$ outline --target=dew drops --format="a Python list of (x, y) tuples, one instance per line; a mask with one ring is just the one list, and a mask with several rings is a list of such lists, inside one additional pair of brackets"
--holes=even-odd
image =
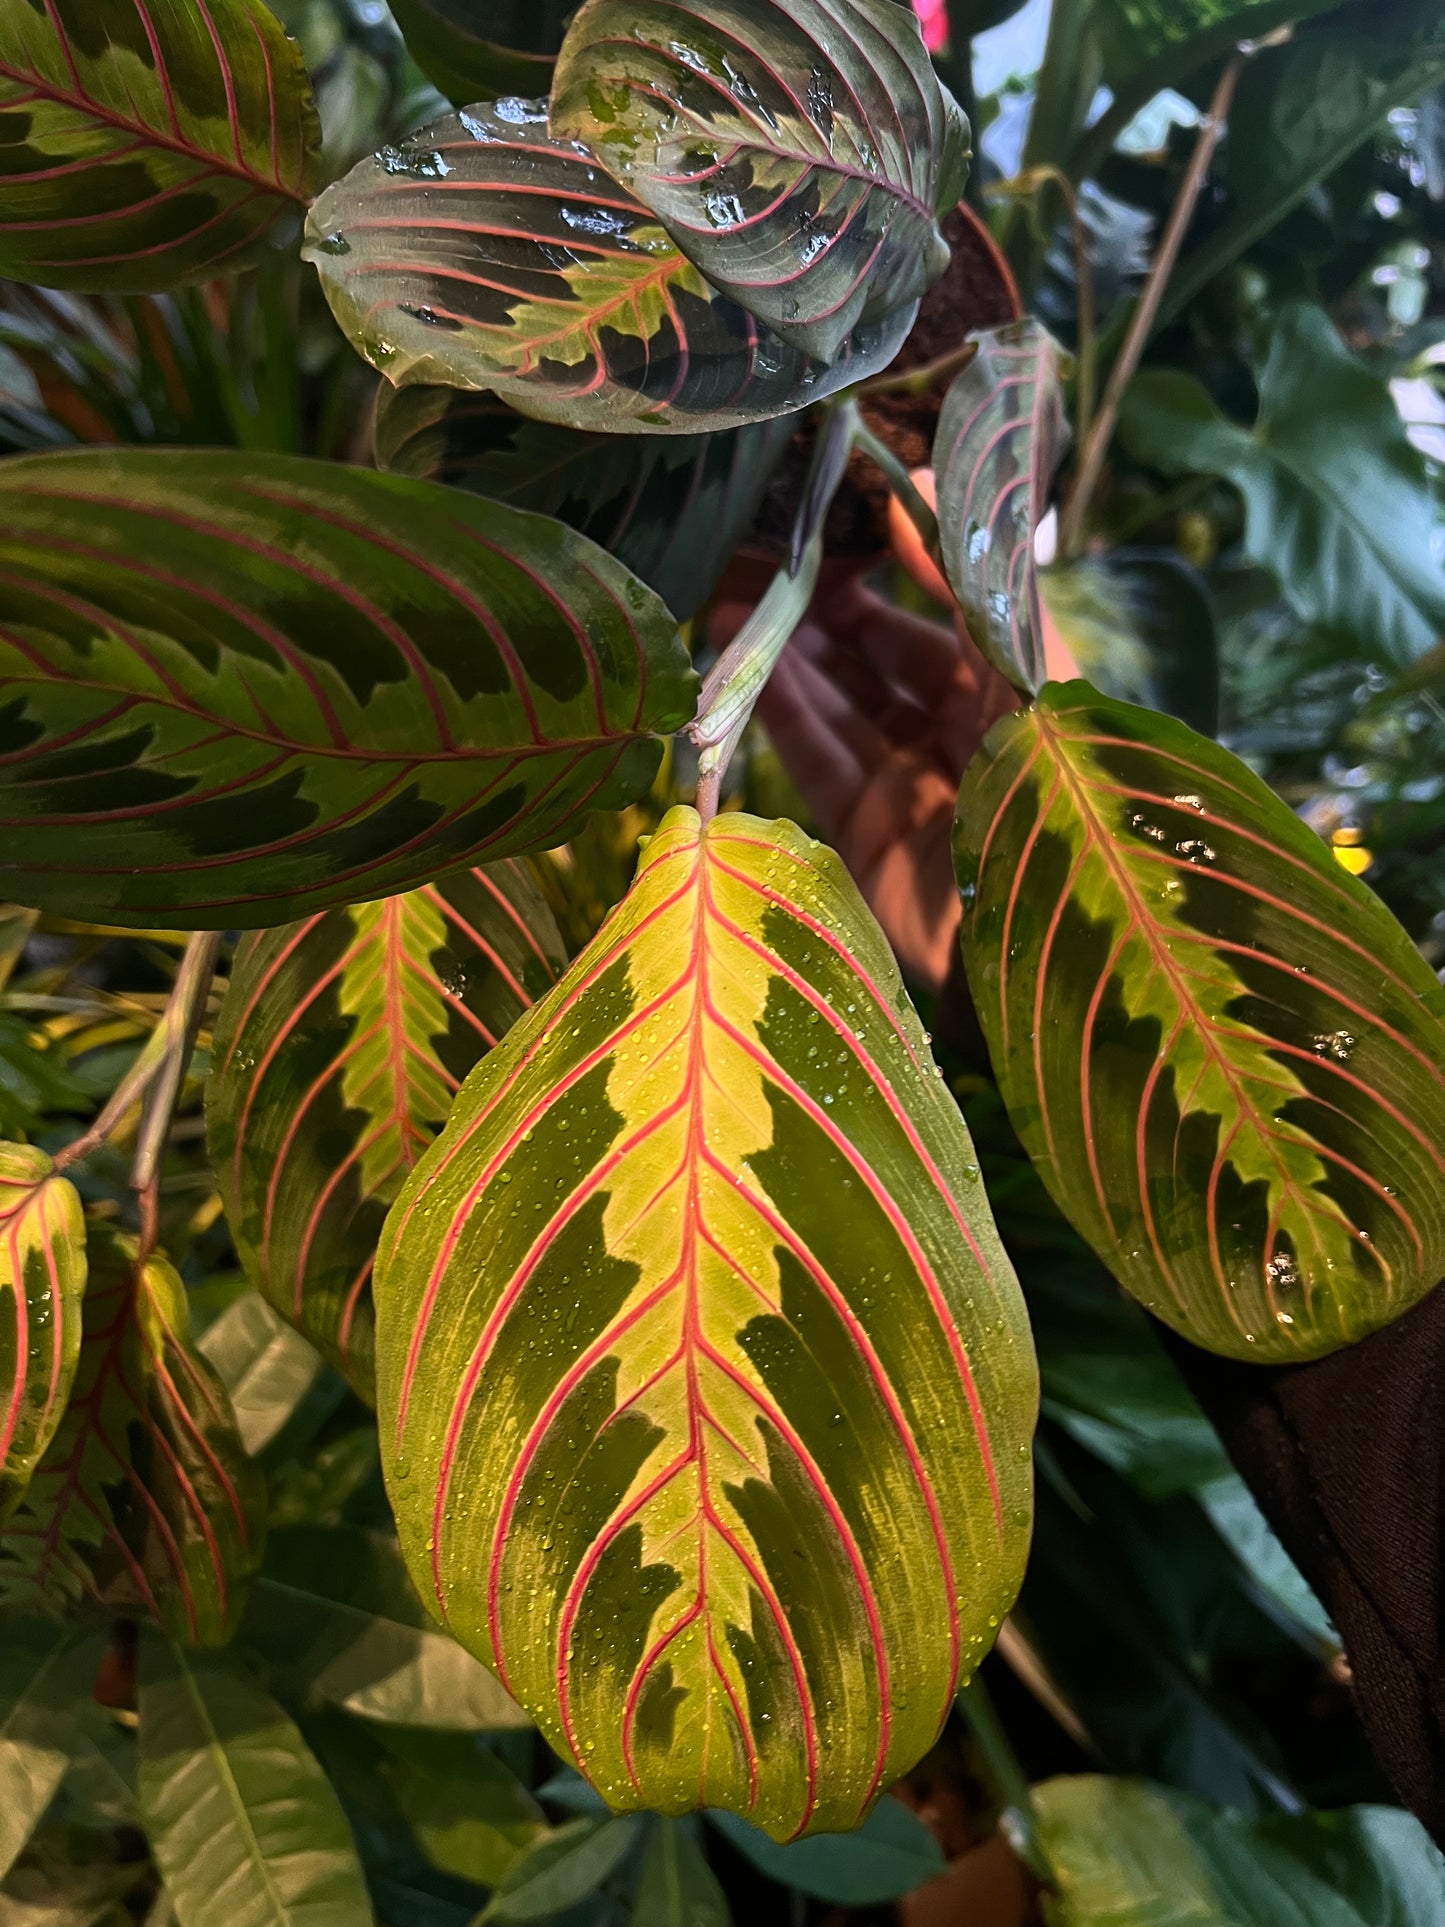
[(1349, 1061), (1357, 1044), (1357, 1038), (1347, 1030), (1342, 1029), (1331, 1032), (1315, 1034), (1311, 1041), (1311, 1049), (1317, 1055), (1343, 1064)]

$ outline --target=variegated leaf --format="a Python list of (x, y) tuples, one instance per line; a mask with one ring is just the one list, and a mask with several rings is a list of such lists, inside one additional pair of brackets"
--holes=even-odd
[(615, 182), (583, 146), (547, 135), (546, 103), (507, 100), (450, 115), (357, 167), (320, 197), (308, 218), (306, 257), (315, 264), (336, 317), (355, 346), (397, 386), (415, 383), (495, 390), (523, 414), (589, 431), (686, 433), (737, 426), (798, 410), (878, 371), (894, 357), (911, 324), (916, 303), (853, 330), (830, 365), (786, 344), (705, 280), (641, 203)]
[(695, 680), (663, 604), (599, 548), (559, 524), (424, 483), (295, 458), (235, 452), (69, 451), (0, 462), (0, 888), (18, 901), (89, 919), (147, 927), (257, 927), (333, 904), (400, 891), (469, 862), (557, 844), (594, 808), (624, 805), (646, 790), (662, 754), (651, 730), (672, 730), (693, 713)]
[(71, 1402), (52, 1445), (0, 1542), (0, 1607), (10, 1612), (54, 1612), (87, 1595), (109, 1609), (145, 1611), (176, 1637), (193, 1644), (223, 1644), (235, 1628), (244, 1582), (260, 1563), (264, 1484), (241, 1446), (222, 1384), (191, 1344), (186, 1289), (164, 1258), (137, 1259), (133, 1242), (93, 1231), (81, 1355)]
[(316, 185), (320, 129), (301, 52), (259, 0), (0, 0), (0, 111), (6, 132), (0, 150), (0, 275), (54, 288), (158, 290), (209, 277), (243, 262), (281, 218), (298, 219)]
[(800, 350), (830, 362), (854, 329), (917, 303), (950, 259), (936, 216), (957, 203), (966, 178), (969, 132), (966, 118), (936, 77), (915, 13), (891, 0), (710, 0), (704, 9), (680, 0), (586, 0), (569, 29), (553, 75), (552, 131), (587, 143), (616, 178), (652, 210), (680, 248), (713, 283)]
[(934, 452), (941, 551), (949, 581), (964, 611), (971, 637), (996, 668), (1023, 690), (1035, 691), (1045, 678), (1043, 629), (1035, 564), (1034, 537), (1047, 511), (1051, 481), (1070, 439), (1062, 395), (1062, 349), (1039, 323), (1028, 319), (978, 335), (979, 352), (951, 386), (940, 418)]
[(206, 1105), (212, 1162), (242, 1263), (256, 1287), (342, 1370), (365, 1398), (373, 1395), (371, 1269), (382, 1222), (402, 1183), (444, 1122), (463, 1078), (566, 966), (556, 922), (524, 865), (515, 861), (450, 876), (407, 895), (318, 914), (304, 922), (242, 939), (217, 1029)]
[(1240, 761), (1172, 719), (1106, 699), (1079, 682), (1047, 687), (1034, 706), (999, 723), (964, 781), (958, 846), (968, 976), (1012, 1119), (1057, 1202), (1127, 1287), (1156, 1314), (1202, 1346), (1238, 1358), (1292, 1360), (1330, 1352), (1400, 1315), (1445, 1274), (1445, 991), (1387, 910)]
[(78, 1195), (44, 1152), (29, 1146), (0, 1144), (0, 1521), (13, 1510), (61, 1422), (76, 1369), (81, 1339), (81, 1306), (86, 1276), (85, 1227)]
[(556, 424), (531, 421), (488, 392), (412, 386), (398, 389), (383, 386), (376, 409), (375, 442), (379, 467), (460, 487), (533, 511), (554, 515), (597, 542), (660, 594), (679, 621), (689, 620), (706, 601), (752, 522), (796, 425), (786, 417), (714, 435), (654, 437), (594, 434)]
[(425, 1598), (617, 1809), (730, 1808), (781, 1838), (856, 1825), (880, 1791), (924, 1753), (1016, 1593), (1027, 1545), (1036, 1375), (1023, 1303), (993, 1226), (962, 1120), (940, 1080), (886, 944), (837, 859), (790, 825), (674, 810), (646, 846), (634, 888), (560, 984), (477, 1070), (389, 1216), (378, 1264), (378, 1390), (384, 1463), (409, 1566)]

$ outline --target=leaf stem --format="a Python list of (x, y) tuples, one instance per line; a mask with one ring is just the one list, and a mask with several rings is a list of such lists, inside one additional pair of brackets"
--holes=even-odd
[(940, 551), (940, 535), (937, 517), (896, 455), (860, 421), (855, 438), (856, 446), (882, 471), (890, 488), (912, 520), (928, 553), (936, 558)]
[(1084, 439), (1076, 477), (1062, 523), (1062, 548), (1071, 558), (1079, 553), (1089, 509), (1113, 436), (1122, 399), (1139, 365), (1225, 125), (1247, 53), (1242, 47), (1230, 57), (1216, 86), (1148, 276), (1132, 314), (1120, 351), (1113, 365), (1099, 410)]
[(885, 394), (916, 394), (923, 393), (960, 372), (977, 356), (979, 343), (970, 339), (960, 347), (949, 351), (916, 368), (898, 373), (885, 373), (860, 384), (856, 392), (862, 400)]
[(1040, 1838), (1030, 1782), (1007, 1737), (981, 1675), (977, 1675), (957, 1696), (957, 1706), (978, 1748), (1001, 1811), (1000, 1818), (1018, 1854), (1036, 1878), (1050, 1887), (1054, 1884), (1052, 1868)]
[(195, 932), (189, 939), (171, 996), (157, 1033), (162, 1040), (155, 1070), (146, 1090), (130, 1182), (141, 1203), (141, 1256), (148, 1255), (156, 1241), (159, 1160), (171, 1123), (175, 1106), (194, 1048), (221, 943), (220, 932)]

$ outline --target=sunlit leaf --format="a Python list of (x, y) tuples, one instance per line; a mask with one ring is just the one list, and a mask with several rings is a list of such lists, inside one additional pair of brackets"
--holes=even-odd
[(333, 1789), (296, 1728), (266, 1692), (225, 1656), (191, 1654), (154, 1636), (142, 1643), (139, 1707), (140, 1791), (147, 1835), (181, 1927), (274, 1927), (369, 1927), (374, 1918), (349, 1827)]
[(776, 1838), (852, 1826), (933, 1741), (960, 1679), (972, 1673), (1016, 1591), (1027, 1542), (1035, 1371), (1022, 1302), (981, 1191), (965, 1127), (938, 1076), (887, 945), (837, 859), (791, 825), (729, 815), (708, 827), (680, 808), (647, 843), (633, 890), (562, 981), (479, 1067), (389, 1217), (378, 1262), (378, 1390), (384, 1464), (410, 1569), (426, 1600), (616, 1808), (682, 1813), (700, 1804), (743, 1812)]
[(0, 108), (6, 132), (0, 151), (0, 275), (49, 287), (150, 290), (202, 279), (242, 263), (280, 218), (298, 216), (315, 188), (319, 128), (300, 52), (261, 0), (206, 0), (206, 4), (147, 4), (145, 0), (0, 0)]
[(1056, 1201), (1121, 1281), (1157, 1315), (1204, 1347), (1244, 1358), (1300, 1359), (1333, 1350), (1394, 1319), (1435, 1285), (1445, 1265), (1445, 990), (1372, 892), (1339, 869), (1322, 843), (1236, 758), (1171, 719), (1102, 698), (1085, 683), (1049, 686), (1035, 706), (998, 724), (964, 782), (957, 858), (966, 906), (963, 955), (1009, 1113)]
[(970, 636), (991, 662), (1021, 688), (1034, 691), (1044, 679), (1044, 648), (1034, 548), (1035, 534), (1047, 510), (1051, 480), (1070, 439), (1062, 395), (1062, 349), (1036, 321), (1027, 320), (979, 335), (979, 352), (952, 384), (940, 418), (934, 452), (942, 556), (951, 585), (966, 615)]
[(683, 433), (737, 426), (801, 409), (878, 370), (893, 358), (910, 327), (916, 303), (852, 330), (831, 364), (786, 344), (708, 282), (667, 237), (652, 213), (614, 180), (583, 147), (547, 135), (545, 102), (505, 101), (447, 117), (356, 168), (319, 198), (308, 218), (306, 256), (317, 268), (337, 319), (355, 346), (392, 381), (495, 390), (523, 414), (590, 431)]
[(551, 111), (552, 132), (583, 141), (661, 221), (675, 242), (709, 279), (790, 343), (828, 362), (855, 328), (915, 304), (947, 266), (948, 250), (936, 217), (958, 202), (966, 175), (969, 123), (936, 77), (915, 14), (890, 0), (711, 0), (704, 11), (675, 0), (586, 0), (570, 27), (555, 69)]
[(66, 451), (0, 462), (0, 682), (5, 686), (0, 778), (0, 877), (9, 896), (63, 913), (133, 925), (257, 927), (335, 903), (399, 891), (474, 860), (557, 843), (595, 807), (620, 806), (645, 791), (662, 753), (650, 730), (676, 728), (694, 709), (693, 677), (666, 608), (604, 553), (563, 526), (421, 482), (255, 452)]
[(191, 1345), (185, 1289), (173, 1268), (159, 1256), (141, 1262), (119, 1237), (97, 1242), (93, 1232), (80, 1361), (71, 1402), (53, 1443), (0, 1544), (0, 1603), (12, 1610), (51, 1610), (87, 1595), (113, 1611), (144, 1611), (191, 1644), (222, 1644), (235, 1625), (246, 1579), (260, 1561), (264, 1487), (241, 1446), (220, 1381)]
[(553, 65), (574, 0), (410, 0), (391, 0), (391, 12), (406, 39), (408, 51), (435, 86), (457, 106), (504, 97), (541, 95), (549, 89)]
[(405, 1178), (446, 1119), (453, 1097), (467, 1073), (560, 973), (566, 957), (552, 914), (523, 864), (514, 861), (450, 876), (406, 895), (335, 910), (242, 940), (217, 1029), (206, 1108), (212, 1161), (242, 1264), (265, 1298), (317, 1345), (369, 1400), (372, 1388), (371, 1269), (381, 1225)]
[(61, 1422), (78, 1364), (81, 1342), (81, 1306), (86, 1280), (85, 1227), (79, 1198), (70, 1182), (56, 1173), (51, 1159), (43, 1151), (27, 1146), (0, 1144), (0, 1521), (14, 1509)]
[(412, 386), (400, 389), (384, 387), (378, 401), (375, 436), (378, 465), (391, 471), (458, 486), (537, 512), (557, 516), (605, 548), (660, 594), (678, 620), (686, 621), (706, 602), (730, 558), (750, 527), (796, 424), (785, 418), (715, 435), (657, 437), (604, 435), (528, 420), (490, 392)]
[(257, 1456), (285, 1431), (325, 1370), (324, 1362), (314, 1347), (282, 1320), (259, 1293), (238, 1280), (228, 1280), (232, 1300), (207, 1324), (196, 1345), (224, 1383), (242, 1443), (249, 1454)]

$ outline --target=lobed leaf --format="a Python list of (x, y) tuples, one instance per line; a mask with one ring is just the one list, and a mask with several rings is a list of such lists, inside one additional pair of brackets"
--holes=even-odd
[(134, 926), (249, 927), (409, 887), (470, 862), (558, 843), (594, 808), (624, 805), (646, 789), (662, 755), (650, 731), (677, 727), (694, 709), (694, 679), (666, 608), (601, 550), (562, 526), (430, 485), (298, 458), (253, 452), (73, 451), (0, 461), (0, 874), (6, 894), (62, 913)]
[(304, 209), (317, 183), (320, 129), (301, 52), (261, 0), (48, 0), (0, 0), (0, 109), (7, 133), (0, 151), (0, 275), (53, 288), (149, 291), (199, 281), (244, 263), (279, 221)]
[(550, 123), (554, 133), (585, 142), (615, 177), (653, 211), (678, 247), (712, 283), (802, 352), (830, 362), (855, 329), (915, 304), (946, 268), (950, 254), (936, 218), (961, 198), (968, 160), (968, 121), (934, 74), (916, 14), (890, 0), (713, 0), (703, 9), (682, 0), (586, 0), (568, 30), (554, 73)]
[(1044, 679), (1044, 641), (1035, 558), (1035, 535), (1048, 510), (1051, 480), (1068, 445), (1069, 429), (1062, 396), (1062, 349), (1040, 324), (1028, 319), (979, 334), (979, 352), (951, 385), (939, 422), (934, 451), (941, 552), (949, 582), (965, 613), (971, 637), (990, 662), (1019, 687), (1032, 692)]
[(410, 1170), (442, 1125), (463, 1078), (560, 974), (567, 960), (554, 918), (524, 866), (515, 861), (455, 874), (404, 896), (319, 913), (302, 923), (252, 934), (239, 945), (216, 1035), (206, 1101), (211, 1160), (242, 1264), (257, 1289), (370, 1398), (373, 1378), (372, 1264), (383, 1220)]
[(558, 986), (475, 1072), (389, 1217), (378, 1262), (378, 1385), (383, 1461), (409, 1566), (424, 1597), (616, 1808), (681, 1813), (703, 1804), (744, 1813), (777, 1838), (856, 1825), (886, 1785), (924, 1753), (1015, 1594), (1026, 1550), (1036, 1378), (1024, 1309), (983, 1197), (964, 1125), (941, 1083), (885, 942), (838, 861), (791, 826), (729, 815), (706, 827), (679, 808), (648, 842), (633, 890)]
[(1169, 718), (1103, 698), (1084, 683), (1048, 686), (1033, 707), (998, 724), (964, 781), (956, 858), (967, 907), (963, 937), (968, 976), (1011, 1118), (1057, 1203), (1131, 1293), (1195, 1343), (1237, 1358), (1295, 1360), (1335, 1350), (1396, 1317), (1435, 1286), (1445, 1267), (1445, 992), (1393, 917), (1238, 759)]
[(0, 1543), (0, 1605), (11, 1611), (52, 1612), (88, 1595), (110, 1611), (144, 1611), (177, 1637), (196, 1645), (223, 1644), (237, 1622), (244, 1583), (260, 1560), (265, 1485), (242, 1449), (220, 1381), (191, 1345), (185, 1286), (163, 1257), (137, 1258), (133, 1242), (111, 1237), (94, 1250), (84, 1305), (84, 1330), (74, 1392), (56, 1437)]
[(488, 0), (484, 9), (474, 0), (391, 0), (391, 13), (405, 37), (408, 52), (441, 93), (458, 106), (510, 96), (529, 96), (547, 92), (556, 55), (573, 0)]
[(529, 420), (487, 391), (412, 387), (382, 389), (377, 406), (375, 437), (378, 466), (394, 472), (457, 486), (536, 512), (553, 515), (598, 543), (657, 592), (680, 622), (688, 620), (703, 606), (753, 520), (796, 425), (786, 417), (718, 434), (662, 437), (600, 434)]
[(738, 426), (799, 410), (877, 371), (891, 361), (910, 328), (916, 303), (852, 329), (830, 362), (785, 343), (704, 279), (640, 201), (613, 180), (585, 147), (548, 135), (546, 102), (505, 100), (447, 117), (359, 165), (318, 199), (308, 220), (305, 257), (316, 265), (333, 312), (354, 346), (398, 387), (415, 383), (495, 390), (524, 415), (589, 431), (685, 433)]
[(29, 1146), (0, 1144), (0, 1523), (14, 1510), (60, 1425), (76, 1373), (81, 1343), (81, 1308), (86, 1278), (85, 1224), (78, 1194), (43, 1151)]

